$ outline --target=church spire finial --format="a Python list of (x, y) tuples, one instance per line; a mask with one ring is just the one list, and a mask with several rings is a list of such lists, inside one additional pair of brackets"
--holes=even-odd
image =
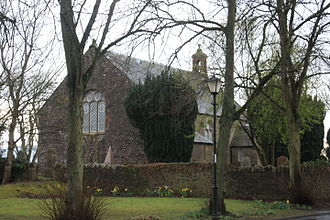
[(95, 39), (92, 39), (92, 43), (90, 47), (91, 48), (92, 48), (96, 49), (97, 47), (97, 43)]

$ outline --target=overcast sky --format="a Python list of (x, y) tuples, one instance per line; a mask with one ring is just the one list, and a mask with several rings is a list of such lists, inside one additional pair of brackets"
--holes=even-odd
[[(179, 29), (177, 29), (168, 34), (167, 38), (162, 38), (155, 42), (155, 47), (151, 49), (147, 43), (144, 43), (133, 52), (133, 56), (145, 60), (149, 60), (150, 56), (150, 51), (154, 52), (155, 56), (153, 58), (155, 62), (167, 64), (169, 56), (183, 43), (183, 38), (188, 36), (178, 36)], [(57, 81), (60, 82), (66, 74), (66, 70), (64, 64), (64, 55), (62, 47), (59, 18), (59, 8), (54, 7), (52, 10), (52, 14), (49, 14), (49, 21), (45, 27), (44, 38), (55, 35), (57, 38), (57, 46), (54, 50), (53, 59), (48, 65), (53, 68), (55, 66), (60, 70), (60, 74), (58, 74)], [(204, 52), (212, 58), (211, 52), (207, 49), (209, 45), (206, 44), (203, 38), (200, 38), (193, 41), (185, 46), (178, 55), (178, 59), (173, 64), (174, 67), (180, 68), (186, 70), (191, 70), (191, 55), (195, 53), (200, 43)], [(208, 4), (204, 4), (208, 1), (201, 0), (199, 1), (195, 0), (195, 4), (203, 11), (211, 11), (214, 9)], [(125, 54), (129, 54), (129, 49), (125, 46), (111, 48), (117, 53)], [(330, 126), (330, 112), (328, 112), (324, 121), (325, 127), (325, 135)], [(125, 0), (120, 2), (126, 4), (119, 5), (119, 10), (125, 11), (128, 6)], [(113, 27), (113, 32), (120, 31), (124, 25), (118, 24)], [(91, 37), (89, 42), (90, 44), (93, 37), (97, 38), (99, 33), (94, 32), (94, 36)], [(82, 19), (82, 28), (87, 21), (87, 17)], [(94, 1), (87, 0), (91, 5)], [(101, 1), (104, 3), (108, 3), (112, 1)], [(87, 11), (84, 15), (90, 15)], [(100, 7), (104, 9), (108, 7)], [(240, 104), (240, 100), (237, 100)]]

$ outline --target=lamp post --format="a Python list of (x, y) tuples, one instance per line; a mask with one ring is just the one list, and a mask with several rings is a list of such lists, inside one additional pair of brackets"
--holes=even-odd
[(212, 213), (213, 219), (217, 219), (218, 213), (218, 192), (217, 188), (216, 169), (217, 158), (216, 153), (216, 97), (220, 90), (220, 80), (213, 75), (212, 77), (205, 80), (207, 85), (210, 92), (213, 96), (213, 127), (213, 154), (212, 175), (212, 185), (213, 199), (213, 206)]

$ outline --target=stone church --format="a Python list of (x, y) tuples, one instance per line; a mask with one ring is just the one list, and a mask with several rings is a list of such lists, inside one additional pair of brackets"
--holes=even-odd
[[(128, 117), (123, 103), (128, 90), (134, 83), (143, 82), (147, 74), (158, 75), (166, 66), (134, 58), (129, 59), (121, 55), (109, 53), (102, 57), (87, 87), (83, 105), (83, 126), (85, 163), (129, 164), (148, 163), (143, 151), (143, 143), (138, 130), (132, 126)], [(39, 113), (39, 156), (38, 160), (40, 168), (52, 166), (56, 163), (66, 162), (66, 155), (68, 139), (68, 93), (65, 78), (45, 103)], [(207, 76), (207, 56), (202, 52), (200, 46), (192, 57), (192, 71), (182, 71), (185, 76), (194, 78), (194, 85), (197, 95), (197, 100), (199, 113), (195, 123), (196, 129), (191, 162), (210, 162), (212, 155), (212, 129), (213, 111), (211, 103), (211, 95), (207, 92), (197, 92), (203, 87), (207, 90), (203, 81)], [(260, 163), (255, 148), (239, 126), (232, 129), (230, 155), (228, 162), (239, 166), (243, 164), (252, 165)], [(218, 118), (221, 113), (221, 105), (217, 113)], [(88, 60), (88, 54), (84, 57)]]

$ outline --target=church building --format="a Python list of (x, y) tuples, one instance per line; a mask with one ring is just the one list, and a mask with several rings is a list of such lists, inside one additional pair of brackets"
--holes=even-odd
[[(127, 59), (127, 57), (117, 54), (109, 53), (101, 58), (87, 87), (83, 105), (83, 128), (84, 155), (86, 163), (131, 164), (140, 164), (147, 163), (147, 159), (143, 151), (143, 142), (139, 134), (139, 130), (133, 127), (125, 111), (124, 100), (130, 88), (134, 83), (143, 82), (148, 74), (156, 75), (161, 73), (165, 66), (134, 58)], [(38, 162), (40, 168), (51, 167), (56, 163), (66, 162), (66, 155), (68, 140), (68, 107), (69, 99), (65, 78), (45, 103), (38, 115), (39, 119), (39, 153)], [(192, 57), (192, 72), (182, 71), (188, 77), (194, 78), (193, 88), (196, 88), (198, 108), (199, 113), (195, 125), (196, 129), (191, 162), (211, 162), (213, 133), (212, 129), (213, 109), (211, 102), (211, 97), (206, 88), (204, 82), (207, 76), (207, 56), (202, 52), (200, 46)], [(232, 129), (230, 155), (228, 162), (240, 166), (243, 162), (248, 165), (259, 164), (258, 154), (248, 138), (239, 127)], [(221, 113), (221, 105), (218, 106), (217, 118)], [(87, 51), (85, 59), (89, 59)], [(198, 92), (204, 88), (206, 92)]]

